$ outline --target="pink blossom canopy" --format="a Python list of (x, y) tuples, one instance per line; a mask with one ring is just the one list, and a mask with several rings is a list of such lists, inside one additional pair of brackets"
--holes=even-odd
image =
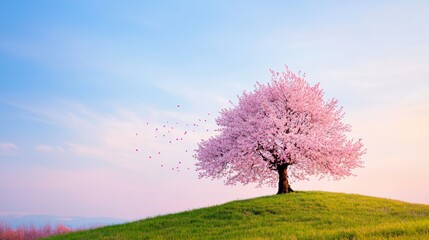
[(322, 177), (331, 176), (336, 180), (351, 175), (351, 170), (357, 167), (361, 167), (363, 163), (360, 157), (364, 152), (361, 140), (355, 141), (347, 139), (346, 133), (350, 132), (351, 127), (341, 121), (344, 115), (342, 107), (338, 107), (338, 102), (335, 98), (327, 102), (323, 98), (324, 94), (319, 85), (311, 86), (305, 81), (304, 77), (295, 74), (286, 67), (286, 72), (279, 73), (272, 71), (272, 79), (270, 84), (261, 84), (257, 83), (253, 92), (244, 92), (239, 99), (238, 105), (228, 109), (223, 109), (216, 121), (220, 128), (220, 134), (200, 142), (195, 155), (197, 159), (197, 167), (200, 177), (226, 178), (226, 184), (234, 184), (238, 182), (245, 184), (255, 182), (259, 185), (266, 184), (274, 186), (278, 180), (277, 168), (282, 165), (289, 165), (289, 174), (293, 181), (307, 179), (311, 175)]

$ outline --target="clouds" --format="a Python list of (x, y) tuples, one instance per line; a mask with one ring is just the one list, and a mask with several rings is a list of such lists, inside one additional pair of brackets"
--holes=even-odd
[(40, 144), (42, 145), (37, 145), (35, 148), (35, 150), (41, 153), (51, 154), (54, 153), (64, 153), (64, 148), (62, 147), (56, 146), (46, 145)]
[(19, 149), (17, 145), (13, 143), (7, 142), (0, 142), (0, 156), (11, 156), (16, 155)]
[[(24, 111), (28, 119), (35, 121), (43, 125), (48, 131), (37, 134), (40, 138), (34, 149), (40, 156), (35, 155), (31, 158), (41, 158), (53, 161), (42, 163), (49, 166), (62, 167), (56, 163), (55, 159), (61, 159), (65, 166), (87, 164), (104, 168), (108, 167), (118, 168), (140, 172), (150, 167), (168, 166), (176, 168), (179, 161), (184, 162), (183, 168), (193, 168), (194, 162), (192, 158), (193, 150), (200, 139), (209, 137), (215, 128), (214, 122), (215, 112), (208, 116), (208, 112), (191, 112), (188, 106), (174, 104), (170, 110), (163, 110), (154, 108), (148, 105), (143, 105), (137, 109), (128, 109), (124, 107), (113, 107), (109, 112), (105, 113), (76, 102), (58, 102), (54, 105), (18, 104), (11, 105)], [(28, 159), (28, 164), (37, 164), (41, 161)], [(148, 162), (151, 158), (157, 161)], [(60, 131), (51, 131), (54, 129), (60, 129)], [(46, 139), (55, 139), (50, 141)]]
[(0, 149), (5, 150), (15, 150), (19, 148), (15, 145), (16, 144), (5, 142), (0, 142)]

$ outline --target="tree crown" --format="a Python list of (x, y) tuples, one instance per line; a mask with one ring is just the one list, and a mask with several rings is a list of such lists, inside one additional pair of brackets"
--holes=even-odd
[(283, 73), (271, 71), (272, 75), (271, 83), (265, 84), (256, 83), (254, 92), (245, 92), (239, 98), (238, 104), (228, 109), (223, 109), (216, 121), (219, 126), (219, 134), (199, 143), (195, 156), (197, 160), (197, 168), (200, 172), (200, 177), (226, 178), (226, 184), (234, 184), (238, 182), (245, 184), (253, 182), (273, 185), (277, 183), (277, 174), (276, 170), (280, 167), (289, 167), (292, 180), (300, 180), (307, 179), (312, 174), (320, 177), (331, 176), (336, 179), (351, 175), (351, 170), (362, 165), (361, 157), (364, 152), (361, 140), (356, 141), (347, 139), (346, 133), (351, 132), (351, 127), (341, 121), (344, 115), (342, 107), (338, 107), (337, 98), (327, 101), (323, 99), (324, 94), (319, 85), (311, 86), (306, 82), (303, 76), (297, 75), (287, 68)]

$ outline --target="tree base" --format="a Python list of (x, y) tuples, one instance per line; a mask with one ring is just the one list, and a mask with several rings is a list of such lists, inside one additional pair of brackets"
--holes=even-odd
[(294, 192), (294, 191), (289, 185), (288, 188), (283, 190), (284, 189), (278, 189), (280, 190), (276, 193), (279, 194), (284, 194)]

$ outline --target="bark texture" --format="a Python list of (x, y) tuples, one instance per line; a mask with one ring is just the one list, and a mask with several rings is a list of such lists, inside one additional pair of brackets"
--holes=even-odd
[(282, 194), (286, 193), (293, 192), (292, 188), (291, 188), (289, 183), (287, 171), (288, 165), (286, 164), (282, 165), (279, 165), (277, 169), (278, 171), (279, 177), (278, 190), (277, 194)]

